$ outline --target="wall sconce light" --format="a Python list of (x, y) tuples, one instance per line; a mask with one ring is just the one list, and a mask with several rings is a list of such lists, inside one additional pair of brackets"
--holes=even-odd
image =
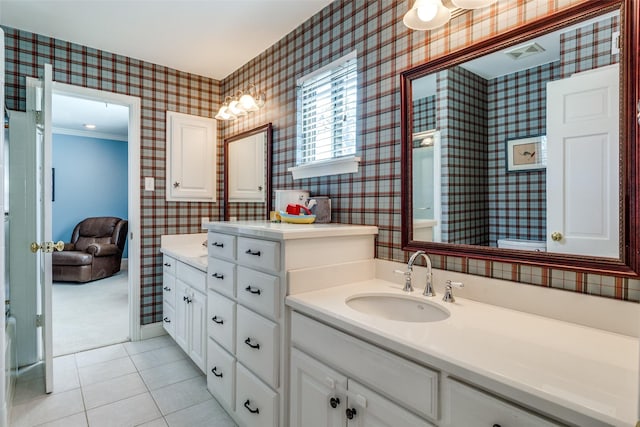
[(264, 92), (259, 92), (253, 83), (246, 91), (239, 90), (235, 96), (226, 96), (224, 102), (215, 117), (218, 120), (228, 121), (233, 120), (239, 117), (245, 116), (250, 113), (258, 111), (265, 105), (266, 95)]
[(410, 10), (403, 16), (403, 23), (409, 28), (416, 30), (431, 30), (445, 25), (451, 18), (452, 9), (458, 8), (465, 9), (479, 9), (491, 5), (498, 0), (416, 0)]

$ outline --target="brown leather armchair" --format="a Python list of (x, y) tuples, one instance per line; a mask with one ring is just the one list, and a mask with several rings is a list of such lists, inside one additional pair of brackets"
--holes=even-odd
[(76, 282), (85, 283), (91, 281), (108, 277), (120, 271), (121, 260), (128, 232), (128, 221), (114, 217), (95, 217), (82, 220), (73, 230), (70, 243), (65, 243), (64, 251), (52, 253), (52, 265), (53, 281)]

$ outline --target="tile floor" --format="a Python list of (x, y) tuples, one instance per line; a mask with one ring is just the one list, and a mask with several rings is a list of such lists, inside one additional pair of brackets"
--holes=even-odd
[(138, 342), (128, 342), (54, 358), (54, 392), (49, 395), (44, 394), (43, 372), (41, 364), (19, 373), (11, 414), (11, 427), (108, 427), (144, 426), (149, 427), (225, 427), (236, 426), (232, 420), (207, 391), (205, 377), (168, 335)]

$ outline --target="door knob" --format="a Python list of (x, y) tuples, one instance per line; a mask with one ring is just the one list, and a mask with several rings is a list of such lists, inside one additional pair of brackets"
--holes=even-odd
[(173, 183), (173, 187), (176, 188), (180, 187), (180, 183), (176, 181), (176, 182)]
[(562, 233), (558, 232), (553, 232), (551, 235), (551, 239), (556, 242), (561, 241), (563, 237)]
[(36, 242), (31, 242), (30, 249), (32, 253), (36, 253), (39, 249), (40, 250), (45, 253), (52, 253), (54, 250), (61, 251), (64, 249), (64, 241), (59, 241), (56, 243), (50, 242), (46, 242), (39, 244)]

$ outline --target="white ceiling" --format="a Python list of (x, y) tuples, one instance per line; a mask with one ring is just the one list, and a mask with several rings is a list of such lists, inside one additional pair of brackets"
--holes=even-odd
[(331, 0), (0, 0), (0, 24), (115, 53), (184, 71), (221, 80), (274, 44), (301, 24), (333, 1)]
[[(221, 80), (257, 56), (332, 2), (332, 0), (22, 0), (0, 0), (0, 24), (115, 53), (199, 75)], [(55, 95), (53, 101), (53, 125), (56, 132), (90, 135), (103, 138), (127, 140), (128, 111), (126, 107), (64, 96)], [(87, 123), (96, 124), (96, 129), (90, 132), (82, 126)]]

